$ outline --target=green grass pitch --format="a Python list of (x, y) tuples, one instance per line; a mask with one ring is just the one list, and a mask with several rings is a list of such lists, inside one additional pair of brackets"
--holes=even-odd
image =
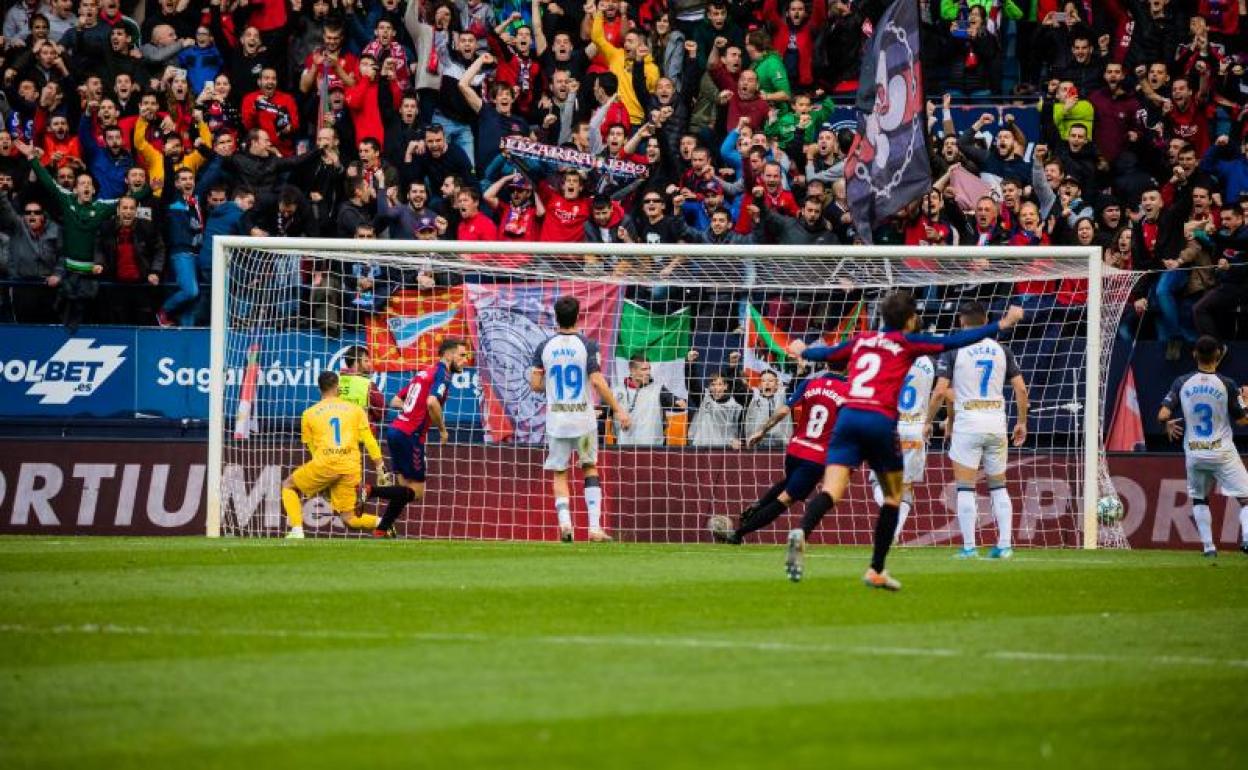
[(814, 548), (801, 585), (784, 581), (780, 548), (558, 544), (0, 538), (0, 766), (7, 768), (579, 768), (1005, 768), (1243, 767), (1248, 703), (1248, 558), (1231, 551), (1212, 563), (1191, 552), (1020, 551), (1011, 563), (953, 561), (948, 550), (901, 550), (890, 565), (906, 587), (899, 595), (870, 591), (858, 583), (867, 556), (862, 549)]

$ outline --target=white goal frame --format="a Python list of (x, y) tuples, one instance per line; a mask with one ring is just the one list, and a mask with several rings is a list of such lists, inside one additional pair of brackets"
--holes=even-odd
[[(372, 253), (456, 256), (465, 253), (524, 254), (540, 253), (556, 256), (580, 256), (590, 252), (602, 256), (648, 256), (657, 250), (650, 244), (611, 244), (504, 242), (466, 242), (447, 240), (384, 240), (231, 236), (216, 236), (213, 241), (211, 312), (206, 536), (221, 536), (222, 511), (221, 486), (224, 456), (226, 330), (225, 326), (228, 283), (227, 252), (229, 248), (368, 254)], [(1101, 427), (1102, 282), (1105, 271), (1100, 247), (952, 246), (740, 246), (665, 244), (659, 248), (666, 257), (709, 257), (724, 256), (804, 259), (869, 257), (873, 259), (936, 258), (962, 257), (1025, 261), (1043, 255), (1060, 259), (1086, 261), (1088, 282), (1085, 397), (1083, 406), (1084, 482), (1082, 491), (1083, 549), (1097, 549)], [(528, 270), (490, 267), (491, 272), (529, 274)], [(608, 276), (594, 276), (594, 281), (628, 283)]]

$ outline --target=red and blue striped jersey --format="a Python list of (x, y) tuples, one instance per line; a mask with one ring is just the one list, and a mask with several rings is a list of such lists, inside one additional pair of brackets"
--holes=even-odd
[(828, 451), (828, 444), (832, 434), (838, 412), (845, 401), (848, 384), (844, 379), (830, 374), (821, 374), (802, 380), (788, 400), (788, 405), (794, 412), (795, 419), (793, 433), (788, 445), (787, 453), (798, 458), (824, 464)]
[(808, 360), (847, 364), (848, 388), (844, 407), (880, 413), (894, 420), (898, 419), (898, 404), (900, 393), (913, 361), (922, 356), (935, 354), (969, 345), (991, 336), (999, 331), (998, 323), (994, 322), (972, 329), (967, 329), (946, 335), (908, 333), (896, 330), (857, 333), (850, 340), (832, 347), (810, 347), (801, 355)]
[(428, 413), (428, 399), (432, 394), (444, 405), (449, 394), (450, 375), (445, 363), (439, 362), (418, 371), (411, 381), (400, 390), (397, 397), (403, 401), (399, 414), (391, 423), (391, 427), (409, 435), (416, 435), (422, 438), (427, 434), (430, 424)]

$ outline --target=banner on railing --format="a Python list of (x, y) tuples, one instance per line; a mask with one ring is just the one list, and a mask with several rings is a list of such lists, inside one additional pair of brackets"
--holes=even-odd
[[(69, 417), (130, 419), (141, 418), (208, 420), (210, 336), (207, 329), (178, 330), (149, 328), (85, 327), (72, 337), (59, 327), (5, 325), (5, 344), (0, 353), (0, 417), (63, 419)], [(294, 418), (319, 397), (315, 381), (322, 370), (341, 370), (346, 352), (353, 346), (368, 344), (362, 332), (334, 338), (311, 332), (276, 332), (244, 340), (227, 352), (226, 385), (241, 383), (252, 343), (258, 343), (258, 396), (269, 417)], [(476, 368), (472, 366), (454, 377), (446, 414), (449, 424), (474, 425), (480, 421), (480, 389)], [(374, 380), (389, 400), (409, 380), (407, 371), (376, 372)]]
[[(201, 534), (205, 531), (207, 446), (203, 442), (0, 440), (0, 534), (120, 535)], [(665, 449), (611, 450), (603, 459), (611, 469), (605, 480), (612, 494), (614, 528), (622, 540), (709, 540), (704, 519), (713, 513), (737, 512), (750, 500), (722, 496), (724, 473), (761, 478), (784, 462), (779, 452)], [(483, 538), (555, 538), (547, 482), (540, 476), (488, 473), (479, 477), (483, 497), (456, 495), (448, 484), (432, 483), (425, 502), (412, 508), (405, 526), (408, 536), (447, 537), (446, 521), (464, 522), (453, 536)], [(1133, 548), (1187, 548), (1195, 553), (1200, 541), (1190, 515), (1183, 457), (1133, 454), (1110, 458), (1110, 470), (1126, 511), (1122, 526)], [(1076, 531), (1070, 522), (1079, 505), (1078, 490), (1063, 476), (1019, 472), (1020, 465), (1009, 476), (1017, 502), (1015, 538), (1020, 545), (1058, 545), (1054, 533)], [(248, 526), (277, 533), (283, 530), (279, 483), (290, 468), (273, 464), (249, 470), (229, 464), (223, 470), (222, 502), (228, 513)], [(948, 546), (957, 540), (955, 488), (944, 455), (931, 454), (928, 469), (941, 469), (948, 483), (923, 488), (902, 542)], [(537, 466), (544, 451), (537, 447), (483, 447), (478, 444), (430, 447), (431, 478), (444, 480), (443, 467)], [(839, 543), (866, 545), (874, 512), (864, 474), (855, 474), (848, 503), (836, 511), (850, 537)], [(1238, 502), (1217, 495), (1212, 501), (1215, 536), (1220, 546), (1233, 550), (1239, 543)], [(311, 532), (343, 531), (341, 524), (323, 507), (304, 519)], [(785, 519), (760, 534), (760, 542), (779, 543), (793, 522)], [(654, 469), (658, 466), (666, 478), (681, 479), (683, 483), (655, 486)], [(633, 453), (661, 453), (661, 461), (634, 459)], [(439, 512), (426, 523), (424, 511)], [(669, 494), (654, 494), (656, 489), (678, 490)], [(760, 491), (739, 488), (743, 495)]]

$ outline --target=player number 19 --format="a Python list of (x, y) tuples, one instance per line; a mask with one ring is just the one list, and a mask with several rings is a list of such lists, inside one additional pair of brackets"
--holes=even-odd
[(582, 367), (569, 363), (568, 365), (556, 365), (550, 368), (550, 377), (554, 384), (556, 392), (556, 400), (561, 401), (570, 400), (574, 401), (580, 398), (584, 384)]
[(855, 368), (857, 373), (851, 381), (850, 396), (857, 398), (869, 399), (875, 396), (875, 388), (868, 385), (880, 371), (882, 364), (880, 354), (869, 352), (863, 354), (858, 358)]

